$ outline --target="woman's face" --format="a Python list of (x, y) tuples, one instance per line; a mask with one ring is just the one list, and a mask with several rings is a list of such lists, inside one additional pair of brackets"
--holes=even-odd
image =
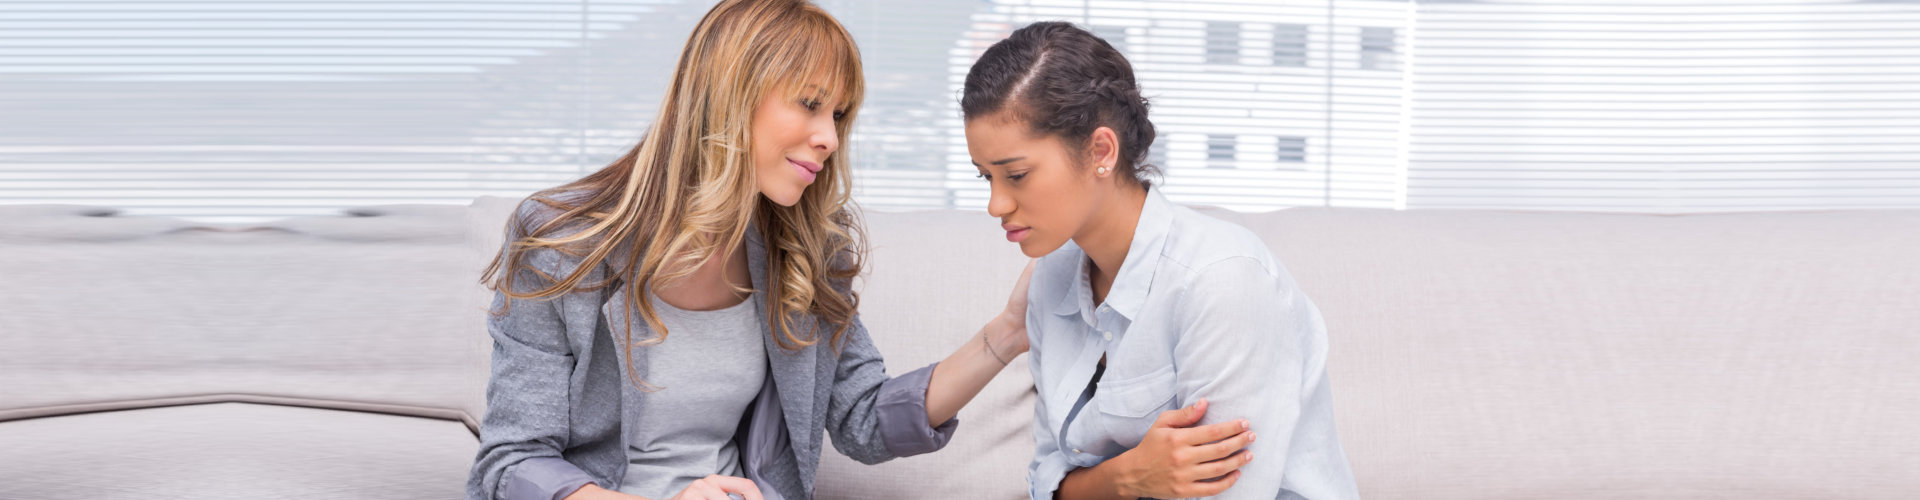
[(828, 158), (839, 147), (836, 123), (844, 113), (837, 98), (829, 98), (820, 85), (809, 85), (797, 96), (782, 90), (770, 91), (755, 110), (751, 132), (753, 139), (753, 157), (757, 186), (760, 192), (770, 200), (782, 206), (792, 206), (797, 203), (805, 189), (812, 184)]
[(1051, 253), (1079, 233), (1096, 210), (1096, 190), (1100, 185), (1095, 169), (1082, 166), (1076, 156), (1061, 140), (1050, 135), (1032, 136), (1026, 124), (996, 114), (971, 119), (964, 125), (969, 153), (981, 176), (989, 181), (991, 192), (987, 213), (1000, 219), (1009, 241), (1018, 243), (1025, 256), (1037, 258)]

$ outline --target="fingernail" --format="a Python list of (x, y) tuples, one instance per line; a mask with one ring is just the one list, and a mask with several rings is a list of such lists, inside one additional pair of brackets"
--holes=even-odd
[(1241, 420), (1241, 422), (1243, 430), (1251, 429), (1250, 428), (1250, 422), (1245, 420)]
[(1249, 433), (1248, 438), (1248, 442), (1251, 443), (1257, 438), (1257, 435), (1253, 433)]
[(1251, 452), (1248, 452), (1245, 457), (1245, 462), (1249, 462), (1250, 463), (1253, 458)]

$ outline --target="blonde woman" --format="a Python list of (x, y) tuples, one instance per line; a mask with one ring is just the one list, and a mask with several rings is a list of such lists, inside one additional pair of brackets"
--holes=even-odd
[(1129, 62), (1105, 41), (1067, 23), (1044, 22), (1021, 28), (983, 53), (966, 78), (961, 101), (969, 154), (992, 189), (988, 209), (1027, 256), (1042, 257), (1033, 272), (1027, 324), (1033, 345), (1029, 361), (1039, 398), (1035, 418), (1036, 453), (1029, 472), (1031, 498), (1072, 500), (1122, 498), (1357, 499), (1356, 487), (1335, 430), (1326, 365), (1327, 336), (1318, 311), (1256, 234), (1169, 202), (1148, 179), (1154, 168), (1144, 162), (1155, 132)]
[[(1013, 300), (943, 362), (890, 379), (856, 314), (857, 298), (849, 283), (863, 265), (860, 226), (848, 204), (849, 172), (841, 151), (864, 93), (859, 53), (845, 29), (820, 9), (802, 0), (727, 0), (714, 7), (696, 26), (679, 59), (660, 112), (639, 144), (621, 159), (581, 180), (532, 195), (509, 221), (507, 244), (484, 278), (497, 293), (488, 327), (495, 342), (486, 416), (467, 494), (470, 499), (810, 499), (824, 431), (839, 451), (866, 464), (938, 450), (955, 432), (954, 416), (1012, 357), (1026, 351), (1025, 300)], [(1024, 298), (1024, 276), (1013, 295)]]

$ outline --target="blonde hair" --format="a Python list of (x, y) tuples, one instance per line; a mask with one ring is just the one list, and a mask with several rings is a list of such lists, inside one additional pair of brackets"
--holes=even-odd
[[(668, 286), (692, 274), (715, 250), (740, 248), (753, 221), (766, 244), (767, 282), (763, 292), (773, 340), (784, 349), (797, 350), (819, 342), (818, 326), (795, 324), (807, 313), (834, 326), (830, 341), (835, 350), (852, 322), (859, 300), (850, 283), (864, 264), (865, 244), (851, 196), (845, 146), (826, 159), (814, 183), (794, 206), (784, 207), (760, 197), (754, 175), (751, 128), (755, 110), (769, 92), (785, 92), (797, 98), (823, 91), (841, 98), (846, 110), (835, 126), (840, 145), (845, 145), (864, 93), (859, 53), (850, 34), (826, 12), (803, 0), (725, 0), (710, 10), (694, 29), (683, 50), (656, 118), (639, 143), (617, 161), (579, 180), (534, 194), (529, 200), (555, 209), (560, 215), (535, 227), (509, 228), (510, 234), (527, 235), (510, 242), (487, 269), (481, 281), (512, 300), (551, 299), (571, 292), (598, 290), (615, 282), (581, 283), (589, 270), (617, 255), (615, 272), (627, 292), (629, 318), (636, 309), (656, 335), (635, 343), (629, 322), (619, 320), (626, 349), (663, 342), (668, 333), (644, 292), (651, 286)], [(524, 258), (537, 249), (552, 249), (582, 259), (579, 267), (564, 277), (541, 276), (550, 284), (529, 292), (515, 292), (515, 271), (530, 269)], [(648, 388), (628, 361), (626, 369), (635, 384)]]

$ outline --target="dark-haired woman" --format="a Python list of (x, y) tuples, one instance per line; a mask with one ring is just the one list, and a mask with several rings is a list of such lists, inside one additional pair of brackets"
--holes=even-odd
[(1033, 499), (1218, 497), (1254, 499), (1356, 499), (1356, 487), (1335, 430), (1326, 366), (1327, 338), (1319, 313), (1257, 236), (1245, 229), (1170, 203), (1148, 180), (1155, 168), (1143, 162), (1155, 134), (1129, 62), (1106, 42), (1067, 23), (1030, 24), (988, 49), (967, 74), (962, 101), (969, 155), (992, 189), (988, 209), (1027, 256), (1041, 258), (1031, 278), (1027, 316), (1032, 370), (1039, 397), (1035, 418), (1036, 455), (1028, 474)]

